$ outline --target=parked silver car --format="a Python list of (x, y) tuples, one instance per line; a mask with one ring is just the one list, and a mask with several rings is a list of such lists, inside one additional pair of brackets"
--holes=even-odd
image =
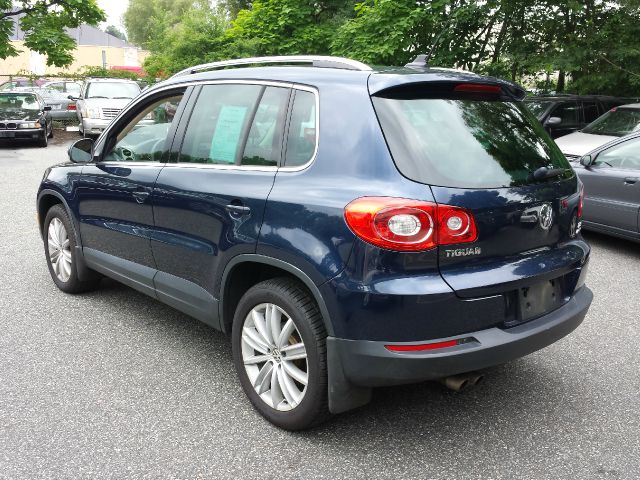
[(585, 228), (640, 242), (640, 131), (612, 141), (590, 152), (572, 164), (584, 186), (585, 196), (584, 201), (583, 224)]
[(84, 84), (79, 98), (71, 96), (69, 97), (77, 102), (77, 116), (80, 124), (79, 129), (81, 136), (98, 136), (129, 102), (140, 93), (140, 87), (135, 81), (119, 79), (101, 79), (87, 79)]
[(609, 142), (630, 133), (640, 130), (640, 103), (636, 103), (615, 107), (588, 125), (580, 131), (558, 138), (555, 140), (560, 149), (569, 160), (576, 159)]

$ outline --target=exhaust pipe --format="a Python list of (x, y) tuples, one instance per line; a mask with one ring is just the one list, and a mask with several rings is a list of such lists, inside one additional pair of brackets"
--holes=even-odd
[(440, 379), (437, 381), (449, 389), (457, 392), (461, 392), (480, 383), (484, 379), (484, 374), (477, 372), (471, 372), (462, 374), (446, 377)]

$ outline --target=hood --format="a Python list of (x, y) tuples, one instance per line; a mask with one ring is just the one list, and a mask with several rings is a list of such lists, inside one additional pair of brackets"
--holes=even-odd
[(88, 98), (83, 100), (87, 108), (110, 108), (121, 109), (132, 101), (132, 99), (120, 99), (98, 98)]
[(564, 155), (582, 156), (618, 137), (613, 136), (589, 134), (580, 132), (575, 132), (568, 135), (556, 139), (554, 140)]
[(41, 115), (40, 111), (36, 110), (10, 109), (0, 109), (0, 121), (35, 121), (39, 119)]

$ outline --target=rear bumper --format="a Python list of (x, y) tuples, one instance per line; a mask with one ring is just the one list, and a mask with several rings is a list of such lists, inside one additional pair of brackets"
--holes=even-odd
[(427, 342), (404, 342), (410, 344), (441, 342), (466, 338), (467, 343), (444, 349), (419, 352), (391, 352), (384, 347), (391, 342), (337, 339), (329, 336), (327, 343), (329, 364), (330, 408), (335, 413), (347, 410), (368, 401), (368, 389), (372, 387), (412, 383), (439, 378), (498, 365), (524, 356), (550, 345), (570, 333), (583, 321), (593, 298), (592, 292), (586, 287), (582, 287), (567, 303), (549, 314), (521, 325), (507, 329), (491, 328), (446, 338), (432, 339)]

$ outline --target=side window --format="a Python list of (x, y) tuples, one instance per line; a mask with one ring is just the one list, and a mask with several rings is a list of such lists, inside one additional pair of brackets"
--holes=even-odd
[(244, 152), (242, 156), (241, 165), (259, 165), (276, 166), (280, 159), (282, 148), (282, 134), (288, 103), (290, 90), (286, 88), (272, 87), (267, 87), (263, 94), (252, 122), (246, 142)]
[(613, 167), (623, 169), (640, 170), (640, 138), (636, 138), (610, 148), (604, 151), (597, 156), (595, 163), (595, 165), (607, 167)]
[(599, 117), (598, 105), (594, 102), (583, 102), (583, 106), (584, 122), (588, 124), (595, 120), (595, 119)]
[(550, 116), (557, 117), (561, 118), (562, 122), (560, 123), (563, 125), (574, 125), (578, 124), (578, 107), (577, 103), (570, 102), (566, 102), (558, 105), (553, 111)]
[(145, 162), (161, 162), (163, 156), (168, 133), (179, 104), (183, 96), (183, 92), (170, 97), (157, 100), (143, 109), (110, 140), (111, 147), (107, 149), (103, 159), (105, 161)]
[(286, 167), (303, 165), (312, 159), (315, 152), (317, 139), (316, 110), (316, 98), (314, 94), (310, 92), (301, 90), (296, 90), (295, 95), (288, 132), (285, 161)]
[(233, 165), (239, 162), (239, 154), (242, 150), (241, 142), (246, 135), (246, 131), (251, 120), (257, 103), (265, 87), (258, 85), (243, 85), (226, 84), (203, 86), (192, 113), (182, 146), (179, 162)]

